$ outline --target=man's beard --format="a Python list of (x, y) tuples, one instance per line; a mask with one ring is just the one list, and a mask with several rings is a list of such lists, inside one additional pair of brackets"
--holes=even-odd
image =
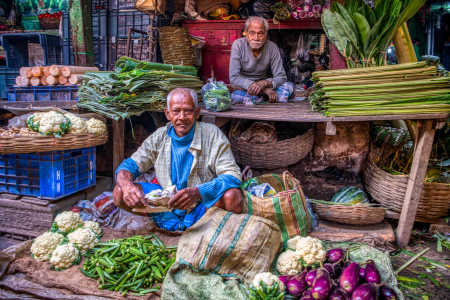
[(262, 48), (262, 47), (265, 43), (266, 42), (253, 41), (249, 41), (250, 48), (254, 50), (258, 50), (258, 49)]

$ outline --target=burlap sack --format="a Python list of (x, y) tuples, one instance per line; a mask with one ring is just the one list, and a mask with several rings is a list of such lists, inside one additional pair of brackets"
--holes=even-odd
[(206, 271), (233, 276), (249, 281), (253, 279), (256, 274), (269, 271), (272, 263), (281, 245), (281, 237), (279, 227), (271, 221), (263, 218), (246, 214), (236, 214), (217, 208), (213, 207), (193, 226), (184, 232), (179, 241), (177, 253), (177, 261), (182, 264), (187, 264), (197, 271)]
[(244, 207), (244, 212), (254, 215), (266, 218), (278, 224), (281, 232), (283, 243), (294, 236), (299, 235), (305, 236), (312, 230), (312, 221), (307, 209), (306, 200), (299, 181), (289, 172), (285, 171), (281, 177), (276, 174), (265, 174), (256, 178), (262, 183), (268, 183), (278, 192), (274, 196), (261, 198), (253, 195), (248, 190), (243, 190), (245, 196)]

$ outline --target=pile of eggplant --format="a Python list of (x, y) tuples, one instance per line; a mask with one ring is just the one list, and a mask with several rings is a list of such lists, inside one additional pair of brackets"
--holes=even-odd
[(285, 300), (297, 299), (302, 300), (324, 300), (326, 299), (333, 300), (398, 300), (399, 299), (394, 290), (382, 283), (380, 274), (373, 260), (368, 260), (364, 263), (360, 264), (347, 260), (346, 252), (340, 248), (336, 248), (327, 251), (326, 260), (324, 264), (320, 267), (315, 269), (309, 268), (299, 274), (292, 276), (280, 276), (279, 279), (285, 284), (287, 293)]

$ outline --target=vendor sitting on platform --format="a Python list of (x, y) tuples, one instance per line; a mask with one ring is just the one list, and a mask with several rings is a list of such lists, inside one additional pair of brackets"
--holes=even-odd
[(270, 102), (287, 102), (289, 98), (293, 93), (294, 85), (287, 81), (287, 77), (284, 69), (280, 51), (277, 45), (267, 39), (269, 26), (267, 20), (261, 17), (250, 17), (246, 20), (245, 27), (245, 31), (246, 37), (235, 40), (232, 45), (229, 70), (230, 83), (242, 89), (233, 92), (231, 96), (234, 104), (238, 103), (251, 104), (262, 102), (264, 96), (268, 98)]
[[(123, 161), (116, 171), (116, 184), (113, 194), (116, 205), (129, 208), (141, 206), (145, 203), (144, 195), (155, 189), (166, 188), (172, 185), (176, 186), (177, 192), (169, 201), (170, 212), (154, 213), (150, 214), (155, 223), (161, 228), (172, 231), (184, 230), (192, 225), (201, 218), (208, 208), (216, 206), (229, 211), (237, 213), (241, 212), (242, 195), (239, 189), (241, 182), (241, 174), (231, 151), (229, 141), (219, 128), (214, 125), (197, 121), (200, 113), (196, 92), (190, 89), (178, 88), (171, 91), (167, 97), (167, 107), (164, 112), (170, 123), (151, 134), (131, 157)], [(132, 181), (138, 176), (154, 167), (158, 184), (144, 183), (136, 184)], [(195, 207), (189, 212), (185, 209)]]

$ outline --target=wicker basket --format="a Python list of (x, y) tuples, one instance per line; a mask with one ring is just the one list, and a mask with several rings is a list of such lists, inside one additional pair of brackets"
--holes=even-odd
[(368, 225), (381, 223), (384, 219), (385, 213), (385, 208), (377, 206), (370, 206), (356, 205), (352, 206), (333, 204), (324, 204), (312, 201), (313, 206), (315, 211), (318, 215), (320, 219), (331, 221), (344, 224), (357, 225)]
[(193, 52), (191, 40), (187, 31), (183, 27), (175, 26), (164, 26), (159, 28), (159, 42), (163, 60), (165, 64), (182, 65), (186, 65), (190, 66), (194, 65), (194, 52)]
[(248, 165), (253, 168), (266, 169), (275, 169), (289, 166), (296, 163), (305, 157), (312, 149), (314, 141), (314, 129), (309, 129), (305, 134), (296, 136), (296, 137), (279, 141), (274, 143), (259, 144), (249, 143), (244, 141), (240, 141), (238, 138), (233, 136), (230, 138), (231, 148), (235, 158), (238, 163), (244, 166)]
[(99, 135), (85, 134), (81, 135), (75, 134), (67, 134), (59, 138), (40, 135), (25, 136), (21, 135), (7, 136), (0, 136), (0, 154), (8, 154), (13, 153), (17, 154), (21, 153), (44, 152), (51, 151), (77, 149), (90, 147), (105, 144), (109, 136), (105, 135)]
[[(408, 175), (392, 175), (376, 166), (371, 156), (368, 161), (367, 166), (364, 172), (364, 179), (367, 190), (373, 199), (389, 210), (400, 212), (402, 208), (409, 177)], [(427, 220), (437, 219), (448, 215), (450, 204), (450, 184), (438, 183), (424, 183), (422, 193), (417, 210), (416, 218)]]

